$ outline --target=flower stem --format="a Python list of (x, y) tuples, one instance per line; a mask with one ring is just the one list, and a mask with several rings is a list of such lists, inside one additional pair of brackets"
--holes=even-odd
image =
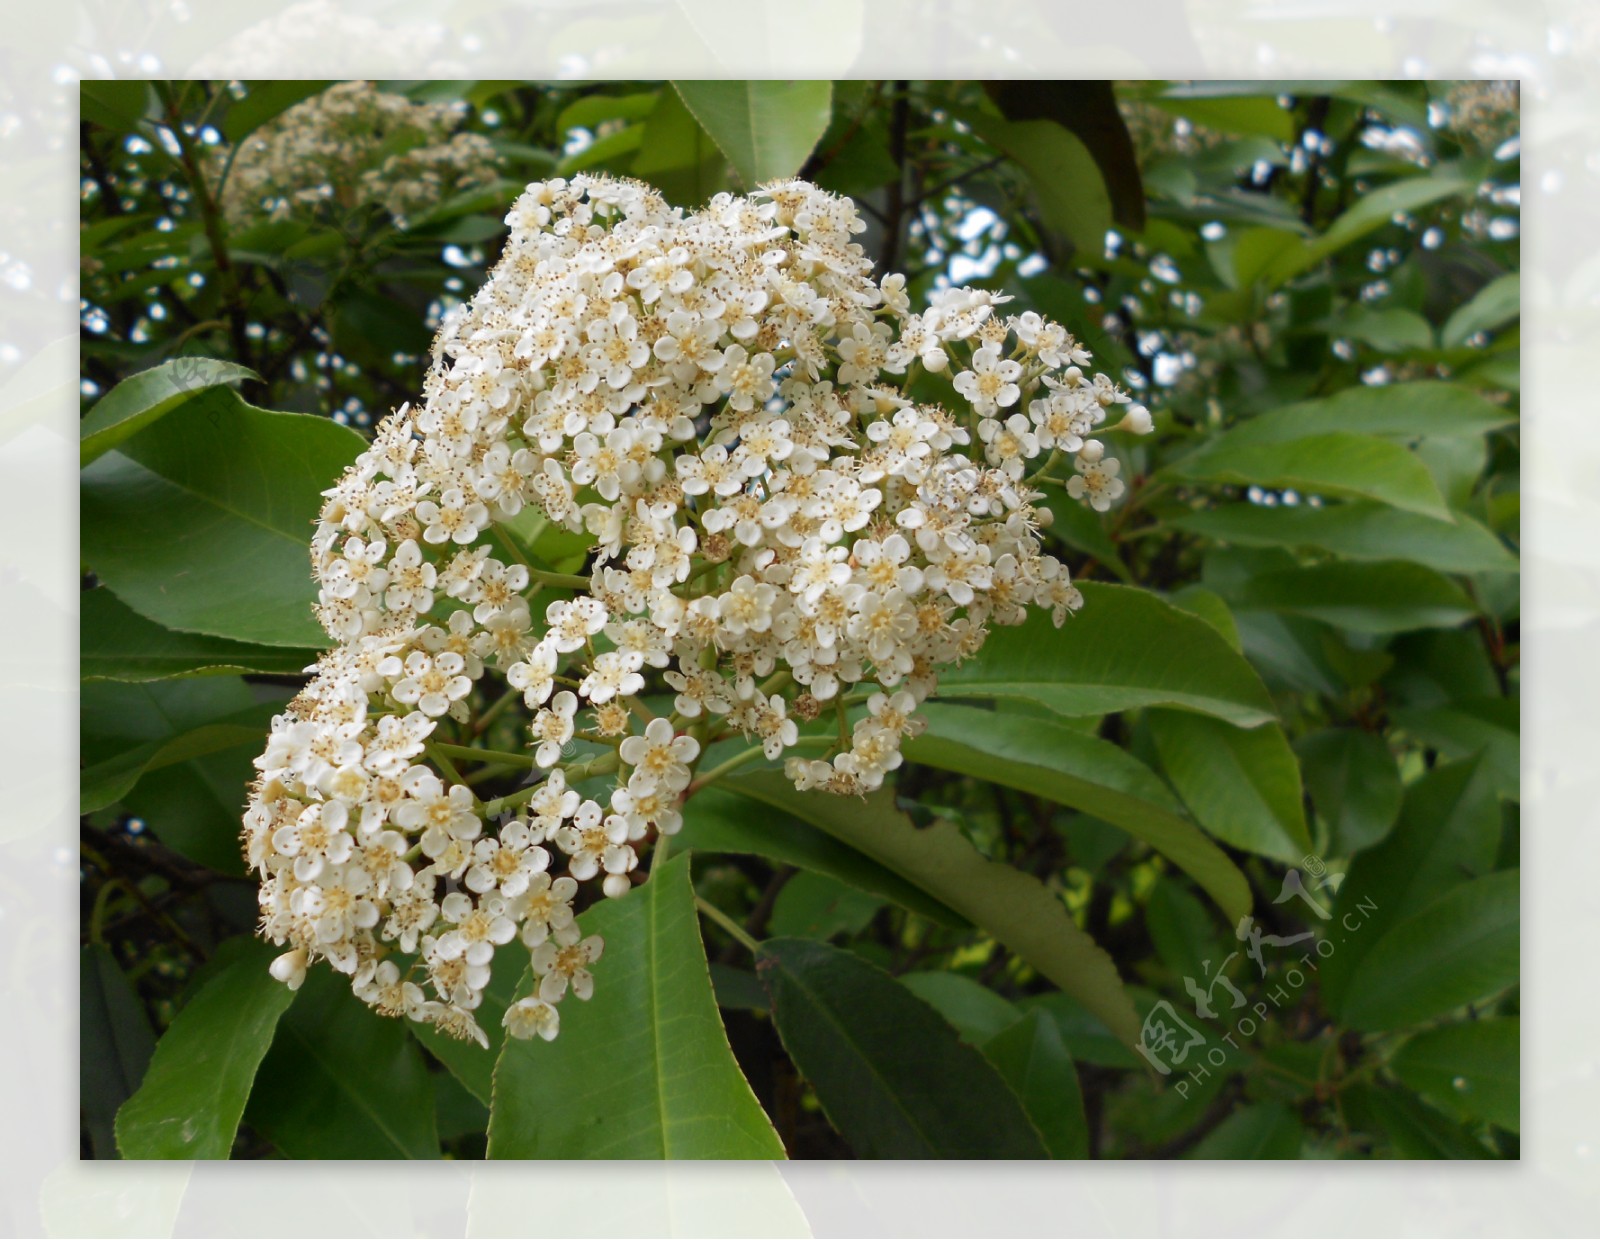
[(759, 944), (740, 926), (724, 912), (697, 894), (695, 900), (698, 909), (753, 954), (759, 954)]
[(438, 755), (476, 762), (531, 767), (536, 764), (533, 755), (436, 742), (428, 746)]

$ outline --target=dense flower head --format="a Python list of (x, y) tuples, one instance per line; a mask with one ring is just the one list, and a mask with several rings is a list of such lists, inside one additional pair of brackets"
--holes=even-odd
[[(295, 986), (312, 958), (326, 958), (373, 1007), (484, 1041), (475, 1017), (496, 951), (518, 938), (530, 950), (536, 990), (505, 1017), (511, 1036), (554, 1038), (566, 994), (589, 997), (603, 943), (578, 931), (572, 906), (583, 882), (619, 897), (631, 888), (641, 846), (677, 831), (706, 746), (741, 734), (801, 788), (858, 796), (883, 784), (944, 668), (978, 652), (991, 626), (1020, 624), (1031, 605), (1062, 621), (1083, 602), (1062, 563), (1040, 551), (1037, 477), (1063, 481), (1057, 462), (1077, 458), (1069, 492), (1103, 510), (1123, 489), (1096, 433), (1149, 430), (1149, 414), (1104, 376), (1084, 373), (1090, 355), (1062, 328), (1032, 313), (1007, 317), (1002, 294), (945, 287), (914, 312), (899, 274), (874, 278), (854, 204), (801, 181), (778, 182), (687, 214), (638, 181), (583, 176), (531, 184), (510, 210), (506, 251), (482, 290), (440, 327), (421, 404), (396, 410), (327, 497), (312, 547), (321, 622), (338, 643), (273, 728), (245, 820), (245, 853), (261, 877), (262, 933), (288, 948), (274, 974)], [(457, 771), (487, 719), (510, 701), (527, 709), (523, 788), (486, 802)], [(524, 562), (525, 536), (552, 530), (587, 549), (582, 575), (564, 576)]]
[(458, 130), (465, 117), (465, 104), (414, 101), (400, 94), (379, 90), (369, 81), (337, 83), (288, 109), (249, 135), (231, 155), (215, 151), (212, 183), (222, 182), (221, 208), (234, 228), (263, 220), (317, 215), (331, 205), (346, 209), (377, 206), (401, 225), (458, 191), (494, 182), (499, 157), (487, 137)]

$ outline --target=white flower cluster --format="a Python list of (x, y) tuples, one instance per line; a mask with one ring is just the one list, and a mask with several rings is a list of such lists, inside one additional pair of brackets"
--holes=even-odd
[[(944, 667), (979, 651), (991, 624), (1020, 624), (1030, 604), (1050, 609), (1058, 625), (1082, 601), (1061, 562), (1040, 552), (1033, 479), (1075, 456), (1071, 490), (1102, 510), (1123, 487), (1095, 434), (1120, 406), (1119, 427), (1147, 431), (1150, 415), (1103, 376), (1083, 372), (1090, 356), (1064, 329), (1032, 313), (1001, 316), (1002, 296), (974, 289), (944, 289), (913, 313), (900, 275), (873, 279), (854, 205), (800, 181), (777, 183), (686, 215), (639, 182), (585, 176), (530, 185), (507, 217), (512, 236), (487, 285), (440, 329), (422, 406), (396, 411), (328, 496), (312, 546), (322, 624), (339, 642), (273, 729), (245, 821), (247, 859), (260, 872), (263, 934), (290, 949), (274, 970), (295, 985), (311, 958), (327, 958), (375, 1008), (482, 1039), (475, 1017), (496, 949), (519, 937), (531, 950), (538, 989), (505, 1017), (511, 1035), (555, 1037), (563, 994), (589, 995), (601, 941), (579, 936), (572, 907), (580, 883), (599, 878), (608, 897), (628, 892), (641, 842), (677, 831), (703, 746), (741, 733), (801, 787), (858, 795), (883, 783)], [(529, 564), (512, 530), (531, 518), (584, 538), (592, 567), (571, 578)], [(518, 699), (532, 715), (524, 754), (474, 748), (488, 723)], [(485, 802), (474, 789), (512, 764), (531, 774), (521, 789)], [(610, 788), (584, 796), (582, 781), (615, 773)], [(953, 410), (908, 393), (948, 392)], [(799, 730), (826, 713), (821, 736)]]
[[(240, 227), (259, 220), (318, 214), (329, 203), (349, 210), (373, 205), (382, 208), (400, 225), (456, 192), (495, 181), (499, 155), (483, 135), (455, 131), (466, 114), (464, 104), (415, 102), (402, 95), (378, 90), (370, 81), (354, 81), (337, 84), (291, 107), (243, 140), (223, 181), (221, 207), (231, 226)], [(221, 181), (228, 155), (214, 150), (211, 181)]]

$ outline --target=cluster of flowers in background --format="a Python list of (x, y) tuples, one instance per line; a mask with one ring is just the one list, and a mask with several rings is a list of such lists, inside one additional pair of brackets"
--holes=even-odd
[(370, 81), (339, 83), (291, 107), (244, 139), (236, 149), (213, 149), (209, 181), (223, 185), (220, 206), (231, 226), (238, 228), (263, 220), (316, 215), (331, 203), (346, 210), (373, 206), (387, 212), (400, 226), (454, 193), (495, 182), (499, 158), (490, 140), (479, 134), (457, 130), (466, 117), (467, 105), (457, 102), (420, 102), (377, 89)]
[[(678, 831), (700, 760), (713, 744), (778, 761), (797, 788), (862, 795), (893, 771), (943, 668), (978, 652), (992, 624), (1019, 624), (1033, 605), (1060, 623), (1082, 602), (1061, 562), (1040, 552), (1037, 478), (1065, 479), (1069, 493), (1104, 511), (1124, 487), (1095, 433), (1149, 430), (1150, 414), (1105, 377), (1084, 372), (1090, 356), (1064, 329), (1032, 313), (1006, 317), (996, 293), (947, 288), (913, 311), (901, 275), (873, 277), (854, 204), (796, 180), (682, 213), (639, 182), (584, 176), (530, 185), (511, 210), (505, 254), (482, 289), (440, 328), (422, 403), (395, 411), (328, 497), (312, 547), (321, 622), (338, 643), (273, 728), (245, 820), (245, 851), (261, 878), (262, 933), (287, 948), (273, 972), (296, 986), (310, 961), (325, 957), (374, 1008), (484, 1041), (475, 1017), (496, 950), (517, 938), (530, 949), (536, 989), (505, 1016), (510, 1035), (555, 1037), (566, 992), (587, 999), (603, 943), (578, 931), (572, 905), (582, 882), (626, 894), (643, 844)], [(590, 549), (583, 576), (562, 576), (529, 563), (516, 532), (543, 527), (579, 534)], [(481, 749), (485, 725), (519, 703), (528, 712), (523, 753)], [(484, 801), (479, 775), (511, 779), (527, 774), (515, 791)]]

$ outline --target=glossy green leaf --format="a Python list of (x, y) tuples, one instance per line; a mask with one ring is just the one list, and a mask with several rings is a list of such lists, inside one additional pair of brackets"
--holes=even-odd
[(141, 79), (88, 79), (79, 81), (80, 106), (82, 119), (112, 130), (130, 131), (147, 113), (151, 105), (151, 89), (148, 81)]
[(1237, 867), (1186, 818), (1180, 804), (1155, 773), (1122, 748), (1049, 719), (1032, 719), (933, 701), (923, 708), (926, 730), (903, 745), (910, 761), (958, 772), (1039, 795), (1103, 819), (1152, 846), (1196, 879), (1234, 922), (1249, 911), (1249, 886)]
[[(1158, 955), (1178, 979), (1187, 978), (1202, 980), (1212, 975), (1211, 962), (1220, 962), (1226, 954), (1219, 951), (1218, 925), (1214, 914), (1177, 879), (1170, 875), (1161, 875), (1151, 888), (1145, 904), (1145, 925)], [(1232, 918), (1229, 925), (1237, 924), (1238, 918)]]
[(1246, 546), (1311, 547), (1354, 560), (1406, 560), (1449, 573), (1516, 570), (1517, 560), (1494, 534), (1477, 522), (1459, 513), (1451, 523), (1366, 500), (1314, 507), (1307, 504), (1269, 506), (1245, 503), (1228, 505), (1169, 518), (1169, 525), (1206, 538)]
[(831, 117), (832, 87), (829, 81), (728, 80), (724, 81), (675, 81), (671, 83), (702, 127), (720, 147), (748, 188), (797, 173), (827, 128)]
[(789, 1056), (814, 1089), (831, 1124), (860, 1158), (1045, 1158), (1049, 1153), (1027, 1114), (1002, 1077), (978, 1050), (962, 1042), (945, 1020), (886, 973), (851, 953), (809, 940), (779, 938), (761, 944), (757, 970), (771, 997), (773, 1019)]
[(419, 1047), (406, 1031), (404, 1020), (380, 1016), (352, 994), (348, 978), (322, 967), (311, 969), (294, 1005), (279, 1023), (272, 1046), (260, 1067), (247, 1110), (248, 1122), (288, 1157), (298, 1159), (436, 1159), (440, 1157), (433, 1084)]
[(799, 792), (781, 773), (769, 772), (730, 779), (730, 786), (747, 796), (799, 816), (869, 856), (967, 918), (1092, 1011), (1130, 1045), (1137, 1041), (1139, 1022), (1112, 961), (1071, 918), (1060, 898), (1036, 879), (1010, 866), (986, 860), (948, 820), (920, 829), (894, 807), (892, 794), (884, 788), (861, 801)]
[(1262, 134), (1282, 142), (1293, 142), (1295, 135), (1294, 117), (1269, 90), (1262, 88), (1259, 94), (1224, 96), (1199, 93), (1210, 83), (1197, 83), (1200, 90), (1187, 86), (1171, 87), (1150, 101), (1162, 109), (1207, 127), (1227, 133)]
[(1047, 613), (1033, 611), (1022, 626), (994, 628), (979, 655), (940, 675), (941, 697), (1034, 700), (1063, 715), (1101, 714), (1152, 705), (1170, 705), (1214, 715), (1248, 727), (1276, 718), (1273, 703), (1254, 671), (1209, 624), (1141, 589), (1085, 582), (1080, 587), (1086, 603), (1057, 631)]
[(1019, 1020), (1021, 1013), (1013, 1004), (978, 981), (963, 974), (944, 971), (902, 973), (897, 980), (919, 998), (932, 1007), (970, 1044), (981, 1045)]
[(118, 1111), (115, 1126), (117, 1144), (124, 1158), (227, 1158), (258, 1068), (271, 1043), (276, 1026), (295, 994), (271, 976), (267, 968), (280, 949), (253, 940), (205, 983), (177, 1015), (158, 1043), (140, 1089)]
[(1398, 818), (1403, 798), (1403, 789), (1394, 755), (1381, 736), (1355, 728), (1330, 728), (1304, 735), (1295, 744), (1305, 782), (1315, 808), (1329, 827), (1331, 852), (1347, 856), (1377, 843), (1387, 836)]
[(221, 126), (224, 137), (231, 143), (237, 143), (296, 104), (321, 92), (334, 83), (320, 80), (280, 79), (250, 82), (245, 96), (230, 104)]
[(855, 934), (861, 932), (885, 902), (829, 876), (802, 871), (793, 875), (784, 885), (773, 906), (768, 930), (775, 936), (829, 939), (840, 934)]
[(1039, 1131), (1053, 1159), (1088, 1158), (1089, 1136), (1076, 1069), (1054, 1021), (1043, 1012), (1033, 1011), (984, 1042), (980, 1048), (985, 1058), (994, 1066), (1020, 1100)]
[(1488, 400), (1470, 387), (1445, 381), (1421, 380), (1401, 383), (1350, 386), (1326, 398), (1292, 404), (1251, 419), (1229, 432), (1228, 439), (1242, 443), (1280, 442), (1305, 436), (1345, 432), (1394, 438), (1437, 437), (1474, 439), (1517, 420), (1513, 410)]
[(79, 669), (82, 679), (139, 682), (247, 672), (297, 676), (316, 660), (318, 651), (258, 645), (166, 629), (129, 608), (110, 590), (103, 587), (81, 592)]
[(1518, 982), (1520, 958), (1520, 872), (1508, 869), (1462, 883), (1390, 928), (1354, 970), (1339, 1013), (1350, 1027), (1368, 1031), (1401, 1028), (1440, 1018), (1467, 1004), (1490, 998)]
[(1333, 913), (1344, 933), (1335, 953), (1319, 966), (1319, 980), (1326, 1003), (1336, 1011), (1356, 966), (1392, 926), (1467, 879), (1490, 872), (1499, 848), (1502, 829), (1500, 809), (1476, 760), (1438, 766), (1406, 788), (1399, 819), (1385, 841), (1356, 855), (1340, 886)]
[(1459, 347), (1475, 334), (1495, 330), (1520, 316), (1520, 273), (1510, 272), (1491, 281), (1451, 314), (1440, 333), (1441, 345), (1446, 348)]
[(1224, 599), (1213, 591), (1199, 585), (1190, 585), (1173, 592), (1167, 598), (1174, 606), (1198, 616), (1219, 632), (1235, 652), (1243, 653), (1243, 646), (1236, 619)]
[(277, 646), (325, 647), (328, 640), (310, 611), (316, 594), (308, 565), (309, 532), (323, 502), (321, 496), (364, 445), (360, 435), (325, 418), (250, 408), (227, 388), (214, 388), (206, 400), (189, 402), (83, 470), (80, 492), (83, 558), (105, 584), (136, 611), (169, 628)]
[(1388, 1068), (1400, 1081), (1442, 1109), (1460, 1118), (1485, 1120), (1516, 1133), (1520, 1128), (1520, 1020), (1515, 1017), (1482, 1019), (1430, 1029), (1411, 1037), (1388, 1061)]
[(1341, 430), (1328, 432), (1308, 432), (1297, 438), (1267, 441), (1240, 437), (1240, 430), (1223, 435), (1168, 467), (1177, 477), (1197, 481), (1296, 489), (1303, 494), (1375, 500), (1401, 509), (1448, 521), (1450, 512), (1428, 468), (1404, 445), (1378, 437)]
[(1213, 835), (1232, 846), (1286, 861), (1297, 861), (1312, 850), (1304, 815), (1299, 769), (1282, 729), (1275, 723), (1248, 731), (1208, 717), (1178, 711), (1150, 710), (1145, 715), (1166, 773), (1198, 821)]
[(117, 755), (80, 771), (80, 813), (87, 814), (114, 804), (128, 794), (145, 774), (241, 744), (261, 741), (265, 735), (265, 724), (271, 713), (252, 706), (233, 719), (209, 723), (158, 742), (151, 742)]
[(1247, 1106), (1233, 1113), (1184, 1156), (1193, 1159), (1268, 1160), (1295, 1159), (1299, 1157), (1303, 1134), (1303, 1126), (1294, 1111), (1283, 1103), (1269, 1102)]
[(1010, 121), (977, 112), (962, 112), (962, 119), (986, 142), (1009, 157), (1027, 173), (1045, 223), (1070, 240), (1073, 246), (1096, 259), (1104, 252), (1106, 233), (1112, 225), (1112, 207), (1105, 181), (1091, 153), (1080, 138), (1053, 120)]
[(603, 901), (580, 916), (582, 932), (603, 937), (606, 951), (594, 968), (595, 993), (588, 1003), (569, 995), (561, 1007), (561, 1032), (554, 1041), (506, 1039), (495, 1068), (488, 1151), (491, 1158), (782, 1158), (783, 1147), (734, 1061), (716, 1004), (700, 937), (687, 853), (656, 867), (649, 881), (621, 899)]
[(963, 929), (969, 924), (963, 916), (865, 854), (790, 813), (774, 813), (771, 807), (759, 806), (723, 787), (713, 786), (696, 792), (684, 805), (684, 826), (674, 845), (702, 852), (754, 855), (840, 881), (864, 893), (886, 899), (941, 924)]
[(1228, 600), (1239, 610), (1257, 608), (1290, 613), (1359, 632), (1390, 633), (1433, 627), (1453, 627), (1472, 619), (1477, 613), (1472, 601), (1456, 583), (1430, 569), (1403, 560), (1362, 563), (1331, 562), (1259, 575), (1231, 592)]
[(1327, 325), (1330, 335), (1349, 338), (1366, 343), (1384, 352), (1398, 353), (1431, 349), (1434, 343), (1433, 330), (1427, 319), (1415, 311), (1397, 307), (1373, 310), (1363, 306), (1349, 310)]
[(116, 385), (91, 408), (80, 424), (80, 466), (87, 465), (163, 417), (192, 402), (205, 401), (215, 388), (258, 377), (253, 371), (229, 361), (182, 356), (136, 374)]
[(97, 1159), (117, 1158), (112, 1124), (119, 1107), (139, 1088), (156, 1043), (144, 1006), (109, 949), (102, 943), (91, 943), (80, 952), (79, 993), (79, 1109)]

